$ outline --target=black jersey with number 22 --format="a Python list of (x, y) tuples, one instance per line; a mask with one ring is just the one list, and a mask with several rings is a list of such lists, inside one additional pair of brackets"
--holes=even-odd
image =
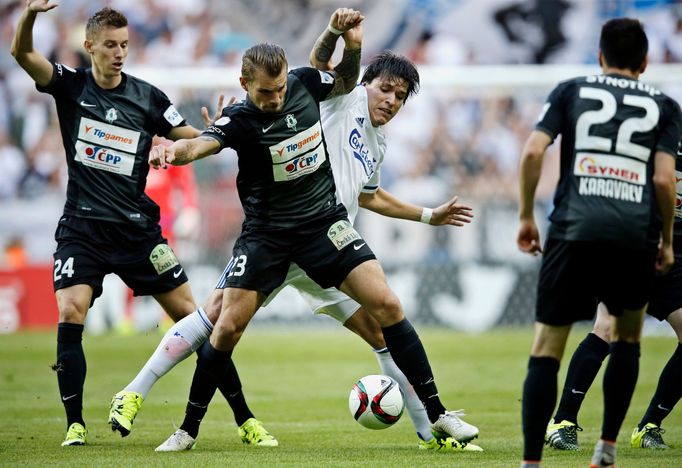
[(536, 128), (548, 134), (553, 139), (561, 133), (561, 174), (554, 201), (555, 208), (550, 218), (551, 224), (548, 237), (571, 241), (608, 242), (634, 249), (655, 249), (660, 237), (661, 220), (653, 187), (654, 155), (658, 150), (675, 156), (680, 135), (680, 110), (678, 104), (656, 89), (639, 81), (615, 74), (580, 77), (559, 84), (550, 94)]

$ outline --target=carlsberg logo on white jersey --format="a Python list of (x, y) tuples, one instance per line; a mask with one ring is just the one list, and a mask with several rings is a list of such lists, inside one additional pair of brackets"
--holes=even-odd
[(315, 172), (326, 159), (324, 148), (321, 144), (322, 140), (322, 132), (319, 120), (315, 125), (275, 145), (269, 147), (273, 164), (273, 175), (276, 182), (293, 180), (304, 175)]

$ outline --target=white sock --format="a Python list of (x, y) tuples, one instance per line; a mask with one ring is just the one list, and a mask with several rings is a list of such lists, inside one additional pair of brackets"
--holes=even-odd
[(406, 401), (406, 407), (418, 435), (422, 440), (427, 441), (431, 440), (433, 436), (431, 432), (431, 425), (424, 407), (406, 377), (395, 363), (387, 348), (380, 350), (374, 350), (376, 356), (383, 374), (387, 375), (397, 381), (401, 388)]
[(164, 336), (152, 355), (134, 379), (123, 390), (138, 392), (145, 398), (157, 380), (167, 373), (177, 364), (193, 353), (208, 337), (211, 333), (213, 326), (203, 310), (199, 309), (174, 324)]

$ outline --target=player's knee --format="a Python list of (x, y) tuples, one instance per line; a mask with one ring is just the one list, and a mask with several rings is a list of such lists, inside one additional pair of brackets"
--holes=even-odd
[(404, 318), (402, 306), (396, 295), (390, 292), (376, 298), (376, 301), (368, 309), (370, 313), (379, 323), (383, 327), (397, 323)]
[(61, 298), (59, 302), (59, 321), (70, 323), (83, 324), (85, 320), (87, 309), (79, 305), (75, 298)]
[(241, 324), (227, 317), (215, 323), (213, 334), (222, 342), (236, 343), (240, 338), (243, 333), (246, 326)]

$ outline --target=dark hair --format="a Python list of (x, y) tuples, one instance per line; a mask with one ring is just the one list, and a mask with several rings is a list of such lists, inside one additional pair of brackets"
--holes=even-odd
[(129, 26), (127, 19), (123, 14), (116, 10), (106, 7), (96, 13), (88, 19), (86, 27), (86, 39), (92, 39), (95, 34), (104, 28), (113, 28), (117, 29)]
[(642, 24), (639, 20), (630, 18), (617, 18), (607, 21), (602, 27), (599, 46), (604, 60), (608, 66), (638, 72), (641, 68), (646, 58), (648, 51), (648, 40)]
[(392, 80), (401, 79), (405, 81), (407, 85), (407, 93), (405, 100), (419, 91), (419, 74), (414, 64), (404, 56), (388, 51), (384, 51), (375, 56), (366, 68), (361, 79), (361, 83), (366, 84), (371, 83), (376, 77), (383, 77)]
[(265, 43), (261, 43), (253, 46), (246, 50), (243, 56), (241, 72), (242, 76), (249, 82), (253, 80), (255, 69), (263, 69), (270, 77), (278, 77), (282, 71), (286, 69), (288, 65), (284, 50), (279, 46), (275, 44)]

